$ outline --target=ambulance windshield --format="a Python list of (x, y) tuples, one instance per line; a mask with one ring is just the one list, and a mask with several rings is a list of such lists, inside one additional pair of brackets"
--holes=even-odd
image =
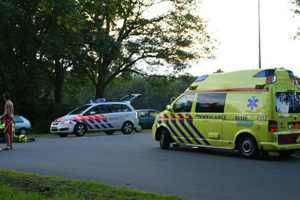
[(285, 114), (292, 113), (300, 113), (300, 93), (288, 92), (277, 92), (275, 95), (275, 102), (276, 112)]

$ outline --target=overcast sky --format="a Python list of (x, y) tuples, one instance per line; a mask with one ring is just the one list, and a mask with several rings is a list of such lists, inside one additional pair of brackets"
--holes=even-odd
[[(212, 61), (201, 61), (192, 68), (189, 72), (196, 76), (206, 74), (210, 74), (219, 69), (227, 72), (244, 69), (258, 69), (258, 0), (202, 0), (202, 4), (200, 4), (200, 16), (208, 21), (208, 29), (212, 36), (216, 38), (220, 43), (215, 53), (217, 58)], [(300, 40), (294, 40), (293, 38), (297, 33), (297, 31), (300, 26), (300, 16), (295, 15), (291, 9), (296, 7), (288, 0), (260, 0), (261, 24), (261, 56), (262, 69), (283, 67), (293, 71), (296, 75), (300, 77)]]

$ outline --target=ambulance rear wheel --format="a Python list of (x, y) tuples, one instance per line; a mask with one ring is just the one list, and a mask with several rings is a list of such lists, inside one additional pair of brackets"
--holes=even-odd
[(171, 137), (167, 129), (163, 129), (161, 130), (160, 145), (161, 149), (169, 149), (171, 141)]
[(287, 157), (291, 155), (296, 151), (294, 150), (284, 150), (280, 151), (277, 151), (278, 155), (279, 153), (281, 157), (282, 156)]
[(77, 124), (74, 129), (74, 134), (77, 136), (84, 136), (86, 131), (86, 128), (84, 124)]
[(259, 149), (257, 144), (255, 140), (252, 136), (248, 135), (245, 135), (239, 140), (238, 145), (238, 150), (240, 155), (245, 158), (254, 158), (258, 156), (259, 154)]

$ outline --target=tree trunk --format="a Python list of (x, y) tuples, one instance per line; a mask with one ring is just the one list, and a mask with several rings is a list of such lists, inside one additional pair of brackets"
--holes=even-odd
[(61, 104), (62, 96), (62, 91), (64, 76), (64, 71), (63, 67), (59, 61), (59, 59), (56, 59), (55, 62), (54, 86), (55, 87), (54, 89), (55, 103), (57, 104)]
[(96, 87), (96, 94), (95, 99), (102, 98), (104, 98), (104, 93), (106, 86), (102, 84), (100, 84), (98, 83)]

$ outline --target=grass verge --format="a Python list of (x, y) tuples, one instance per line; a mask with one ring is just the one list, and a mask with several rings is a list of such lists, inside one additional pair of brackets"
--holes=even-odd
[(131, 189), (113, 187), (94, 182), (86, 182), (78, 181), (62, 178), (58, 178), (25, 173), (18, 172), (4, 169), (0, 169), (0, 199), (11, 200), (40, 200), (44, 199), (65, 200), (99, 200), (97, 199), (106, 200), (119, 200), (123, 199), (134, 200), (139, 200), (143, 199), (152, 200), (180, 200), (184, 199), (175, 196), (155, 194), (153, 193), (136, 191)]

